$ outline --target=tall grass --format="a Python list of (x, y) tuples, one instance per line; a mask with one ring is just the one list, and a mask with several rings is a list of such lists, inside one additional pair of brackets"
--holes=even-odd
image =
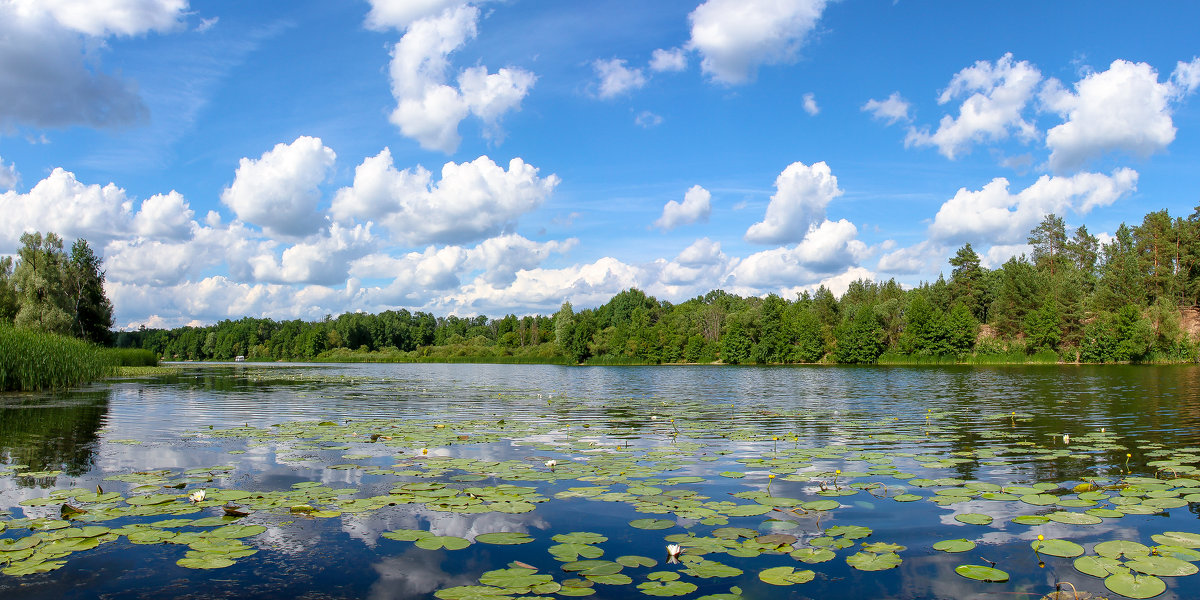
[(137, 348), (110, 348), (102, 350), (109, 362), (116, 367), (154, 367), (159, 366), (159, 358), (155, 353), (149, 350)]
[(81, 340), (59, 335), (14, 328), (7, 325), (0, 325), (0, 391), (29, 391), (66, 388), (102, 378), (112, 372), (113, 366), (103, 349)]

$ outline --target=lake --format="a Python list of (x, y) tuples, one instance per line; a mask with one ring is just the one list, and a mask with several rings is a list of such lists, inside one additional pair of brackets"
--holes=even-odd
[(67, 392), (0, 396), (0, 598), (426, 598), (499, 600), (540, 597), (823, 598), (1042, 598), (1058, 589), (1121, 597), (1200, 597), (1200, 466), (1200, 368), (1195, 366), (831, 367), (585, 367), (421, 364), (259, 365), (184, 364), (168, 375), (114, 380)]

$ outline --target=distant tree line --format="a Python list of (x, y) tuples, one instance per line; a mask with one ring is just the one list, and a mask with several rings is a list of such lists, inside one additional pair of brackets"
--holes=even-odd
[(642, 363), (835, 363), (1063, 360), (1073, 362), (1195, 361), (1198, 343), (1183, 328), (1184, 309), (1192, 312), (1200, 301), (1200, 207), (1188, 218), (1171, 218), (1165, 210), (1148, 214), (1139, 226), (1120, 226), (1111, 240), (1103, 244), (1082, 225), (1069, 233), (1062, 218), (1049, 214), (1028, 236), (1032, 254), (1014, 257), (995, 269), (986, 269), (970, 244), (963, 245), (949, 261), (950, 275), (908, 290), (894, 282), (854, 281), (840, 299), (824, 286), (789, 299), (778, 296), (742, 297), (717, 290), (678, 304), (660, 301), (636, 289), (622, 291), (600, 307), (577, 311), (567, 302), (552, 316), (457, 317), (402, 310), (371, 314), (349, 313), (315, 322), (245, 318), (207, 326), (119, 333), (116, 345), (143, 347), (170, 358), (197, 360), (234, 358), (296, 360), (522, 359), (599, 364)]
[(20, 329), (71, 336), (100, 345), (112, 344), (113, 307), (104, 290), (105, 273), (101, 268), (102, 262), (84, 239), (77, 240), (67, 253), (60, 237), (53, 233), (25, 233), (20, 239), (22, 244), (15, 261), (10, 257), (0, 257), (0, 325), (11, 324)]

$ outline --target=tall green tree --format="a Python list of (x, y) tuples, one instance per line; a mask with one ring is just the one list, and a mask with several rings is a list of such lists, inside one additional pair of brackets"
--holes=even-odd
[(1051, 213), (1046, 216), (1039, 225), (1031, 231), (1027, 241), (1032, 245), (1032, 260), (1037, 270), (1048, 272), (1053, 278), (1066, 260), (1064, 253), (1067, 242), (1065, 223), (1063, 219)]
[(834, 351), (837, 362), (852, 364), (857, 363), (874, 363), (884, 349), (884, 330), (871, 304), (865, 304), (858, 307), (856, 311), (843, 320), (836, 333), (837, 340)]
[(71, 246), (71, 252), (65, 275), (69, 298), (74, 313), (73, 332), (76, 336), (96, 344), (108, 345), (112, 343), (113, 307), (104, 290), (105, 273), (101, 268), (101, 260), (92, 250), (85, 239), (79, 239)]
[(1099, 310), (1113, 312), (1130, 303), (1138, 307), (1147, 306), (1147, 292), (1134, 237), (1131, 229), (1123, 223), (1117, 229), (1113, 239), (1102, 247), (1102, 259), (1101, 276), (1097, 286), (1093, 304)]
[(1041, 293), (1041, 281), (1038, 273), (1030, 262), (1023, 256), (1010, 258), (997, 272), (995, 297), (990, 313), (995, 326), (1002, 334), (1013, 337), (1022, 331), (1026, 314), (1035, 308)]
[(12, 323), (16, 316), (19, 306), (17, 292), (14, 286), (13, 271), (13, 257), (0, 257), (0, 323)]
[(984, 270), (980, 264), (980, 257), (973, 249), (970, 243), (966, 243), (956, 251), (955, 256), (951, 257), (949, 262), (952, 267), (950, 284), (951, 294), (955, 301), (963, 303), (978, 320), (986, 320), (988, 299), (984, 282)]
[(17, 327), (70, 335), (74, 321), (71, 303), (67, 293), (67, 262), (61, 238), (53, 233), (26, 233), (21, 236), (22, 248), (18, 251), (19, 261), (15, 269), (13, 278), (18, 297), (19, 308), (14, 321)]

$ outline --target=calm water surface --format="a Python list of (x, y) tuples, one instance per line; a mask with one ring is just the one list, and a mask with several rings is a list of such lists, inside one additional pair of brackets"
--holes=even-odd
[[(58, 517), (60, 504), (36, 505), (57, 490), (96, 488), (132, 496), (137, 485), (110, 477), (161, 468), (180, 478), (189, 470), (224, 465), (225, 469), (156, 493), (186, 494), (197, 488), (270, 492), (313, 481), (360, 498), (382, 495), (407, 482), (435, 482), (458, 488), (509, 483), (535, 488), (547, 500), (528, 513), (466, 513), (409, 503), (315, 519), (281, 509), (255, 511), (241, 522), (265, 525), (266, 532), (243, 540), (259, 552), (222, 569), (194, 570), (176, 565), (188, 549), (177, 544), (134, 545), (123, 538), (71, 555), (57, 571), (16, 577), (0, 574), (0, 598), (431, 598), (440, 589), (477, 584), (480, 574), (520, 560), (561, 581), (572, 577), (550, 553), (555, 534), (582, 531), (604, 534), (603, 559), (633, 554), (653, 558), (657, 565), (624, 569), (632, 584), (595, 584), (593, 598), (639, 598), (648, 574), (688, 566), (666, 564), (665, 536), (687, 533), (705, 537), (724, 526), (795, 536), (798, 549), (835, 524), (868, 526), (873, 532), (825, 563), (805, 564), (784, 553), (747, 557), (715, 553), (704, 557), (744, 571), (731, 577), (680, 577), (698, 587), (686, 599), (741, 589), (743, 598), (1041, 598), (1063, 582), (1116, 599), (1100, 579), (1079, 573), (1068, 558), (1037, 556), (1029, 545), (1039, 535), (1072, 540), (1089, 549), (1096, 542), (1123, 538), (1153, 546), (1151, 535), (1169, 531), (1200, 532), (1198, 502), (1148, 515), (1129, 514), (1090, 525), (1017, 525), (1010, 518), (1064, 509), (974, 497), (943, 506), (928, 500), (956, 484), (917, 486), (911, 480), (939, 478), (1009, 485), (1051, 484), (1063, 495), (1086, 478), (1188, 477), (1200, 459), (1200, 367), (1146, 367), (612, 367), (575, 368), (509, 365), (184, 365), (177, 375), (113, 381), (68, 393), (0, 395), (0, 508), (1, 540), (30, 536), (21, 518)], [(756, 504), (731, 494), (758, 491), (804, 503), (821, 499), (821, 485), (855, 494), (833, 497), (841, 506), (825, 513), (779, 511), (706, 523), (692, 515), (637, 511), (638, 502), (555, 495), (571, 488), (605, 486), (608, 492), (628, 491), (647, 482), (667, 495)], [(366, 422), (386, 434), (387, 423), (419, 423), (447, 442), (307, 444), (297, 440), (220, 434), (233, 427), (263, 430), (300, 421), (323, 421), (343, 428)], [(427, 550), (380, 535), (401, 528), (466, 538), (497, 531), (528, 532), (534, 542), (512, 547), (478, 543), (461, 550)], [(595, 467), (599, 453), (618, 452), (650, 472), (574, 478), (572, 468), (545, 469), (544, 460)], [(845, 563), (866, 541), (900, 544), (902, 565), (865, 573)], [(785, 565), (817, 573), (810, 583), (780, 588), (758, 581), (760, 570)], [(959, 564), (994, 564), (1012, 577), (1007, 583), (980, 583), (955, 574)], [(506, 480), (505, 472), (480, 474), (478, 465), (507, 464), (516, 460), (544, 473), (541, 479)], [(1163, 598), (1200, 598), (1200, 575), (1167, 578)], [(936, 552), (932, 543), (956, 537), (977, 542), (975, 550), (959, 554)], [(631, 528), (628, 521), (646, 518), (674, 519), (674, 526), (656, 531)], [(456, 458), (477, 461), (471, 469), (412, 470)], [(968, 525), (953, 518), (966, 512), (993, 516), (989, 525)], [(110, 527), (163, 520), (159, 515), (102, 522)], [(184, 519), (220, 515), (219, 507), (205, 506)], [(896, 502), (898, 493), (918, 494), (919, 501)], [(700, 481), (663, 482), (670, 477), (692, 477)]]

